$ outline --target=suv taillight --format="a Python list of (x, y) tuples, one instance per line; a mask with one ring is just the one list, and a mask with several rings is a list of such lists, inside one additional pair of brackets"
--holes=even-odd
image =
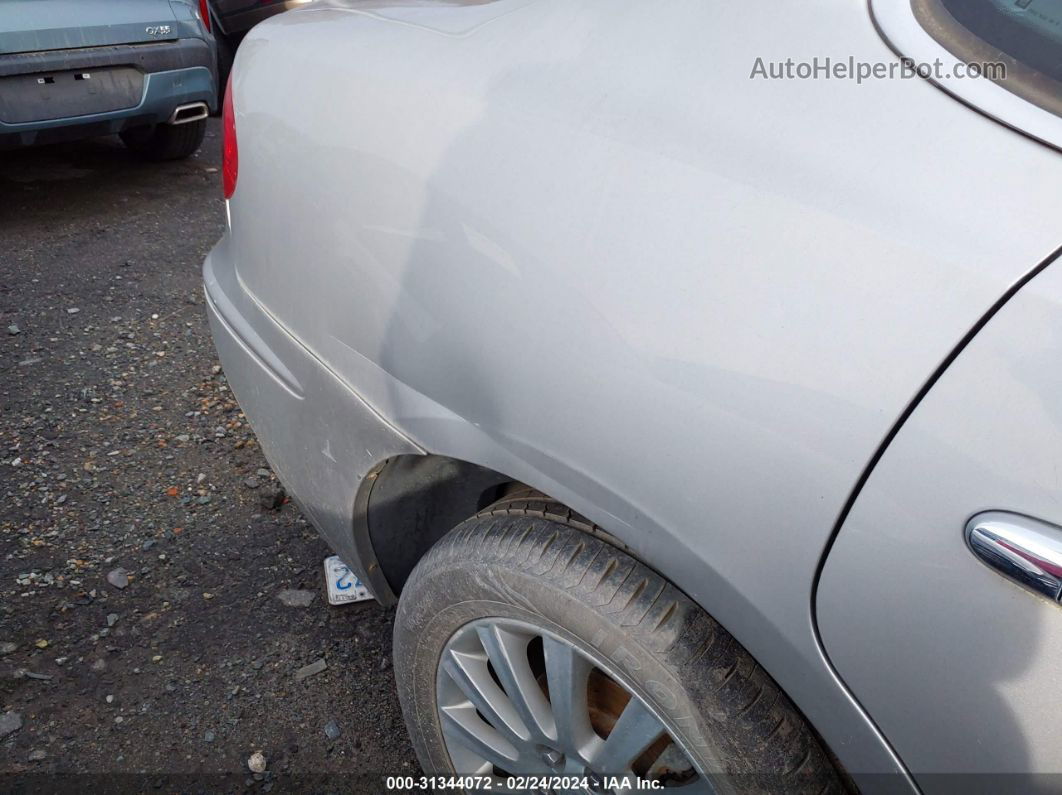
[(198, 6), (199, 8), (199, 14), (208, 33), (211, 32), (211, 22), (208, 4), (207, 0), (199, 0)]
[(236, 187), (238, 172), (238, 152), (236, 130), (232, 94), (232, 78), (231, 73), (228, 78), (224, 95), (222, 114), (223, 139), (222, 144), (222, 171), (223, 193), (226, 200), (232, 197)]

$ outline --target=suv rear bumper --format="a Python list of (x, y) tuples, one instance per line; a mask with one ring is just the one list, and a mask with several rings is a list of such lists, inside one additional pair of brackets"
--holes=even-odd
[[(213, 336), (226, 376), (273, 469), (297, 504), (334, 550), (371, 589), (382, 577), (366, 539), (355, 538), (355, 504), (361, 482), (378, 464), (395, 455), (423, 452), (382, 418), (320, 360), (261, 308), (239, 278), (227, 234), (207, 257), (203, 267), (206, 301)], [(390, 593), (379, 586), (373, 593)]]
[(211, 44), (201, 39), (184, 39), (154, 44), (87, 48), (0, 56), (0, 80), (25, 75), (67, 74), (73, 71), (90, 71), (111, 67), (131, 67), (144, 75), (139, 101), (118, 109), (15, 123), (3, 120), (3, 106), (0, 102), (0, 148), (117, 133), (127, 128), (166, 122), (178, 105), (204, 101), (213, 113), (217, 108), (216, 52)]

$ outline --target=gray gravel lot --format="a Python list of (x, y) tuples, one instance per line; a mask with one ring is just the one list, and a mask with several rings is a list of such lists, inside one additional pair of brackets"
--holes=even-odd
[[(219, 183), (219, 130), (213, 120), (202, 153), (186, 161), (159, 165), (137, 162), (114, 138), (0, 154), (0, 594), (0, 789), (35, 789), (44, 774), (79, 774), (47, 780), (153, 790), (286, 789), (309, 776), (329, 775), (329, 788), (380, 791), (379, 775), (417, 772), (399, 711), (389, 659), (392, 613), (374, 604), (328, 607), (320, 568), (328, 549), (281, 493), (221, 373), (210, 339), (200, 285), (200, 263), (224, 226)], [(267, 772), (252, 777), (247, 760), (261, 750)], [(317, 595), (307, 607), (305, 597), (279, 597), (283, 590), (309, 590)], [(326, 669), (301, 678), (298, 671), (322, 659)]]

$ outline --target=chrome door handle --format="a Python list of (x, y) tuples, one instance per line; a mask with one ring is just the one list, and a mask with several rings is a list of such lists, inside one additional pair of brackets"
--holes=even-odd
[(966, 541), (977, 557), (1000, 573), (1029, 589), (1056, 602), (1062, 601), (1062, 528), (1027, 517), (1003, 512), (989, 512), (975, 515), (966, 526)]

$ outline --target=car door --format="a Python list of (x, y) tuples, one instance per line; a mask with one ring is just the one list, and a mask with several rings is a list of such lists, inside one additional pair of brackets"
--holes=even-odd
[[(815, 618), (827, 658), (926, 791), (1058, 791), (1062, 783), (1062, 723), (1058, 721), (1062, 659), (1062, 367), (1062, 264), (1050, 264), (1059, 252), (1045, 252), (1041, 263), (1026, 262), (1027, 272), (960, 343), (894, 427), (847, 512), (823, 566), (817, 591)], [(914, 0), (910, 3), (872, 2), (879, 29), (897, 51), (922, 63), (949, 64), (930, 79), (975, 109), (1028, 136), (1028, 146), (1062, 147), (1062, 72), (1057, 57), (1062, 5), (1056, 0)], [(1030, 174), (1027, 193), (1062, 219), (1062, 187)], [(1006, 68), (991, 79), (957, 78), (955, 63), (987, 63), (989, 58)], [(1013, 218), (1022, 207), (1001, 203), (997, 211)], [(955, 254), (960, 257), (964, 242), (955, 240)]]
[[(817, 621), (829, 660), (926, 791), (1058, 791), (1062, 762), (1062, 725), (1057, 718), (1062, 696), (1062, 609), (1048, 588), (1022, 575), (1034, 567), (1031, 551), (1056, 560), (1041, 560), (1038, 567), (1045, 578), (1058, 577), (1058, 549), (1062, 549), (1062, 362), (1062, 264), (1054, 264), (1032, 279), (990, 319), (926, 394), (889, 445), (860, 492), (826, 560), (817, 594)], [(1009, 529), (1000, 546), (1002, 560), (976, 554), (977, 532), (995, 533), (1001, 526)]]

